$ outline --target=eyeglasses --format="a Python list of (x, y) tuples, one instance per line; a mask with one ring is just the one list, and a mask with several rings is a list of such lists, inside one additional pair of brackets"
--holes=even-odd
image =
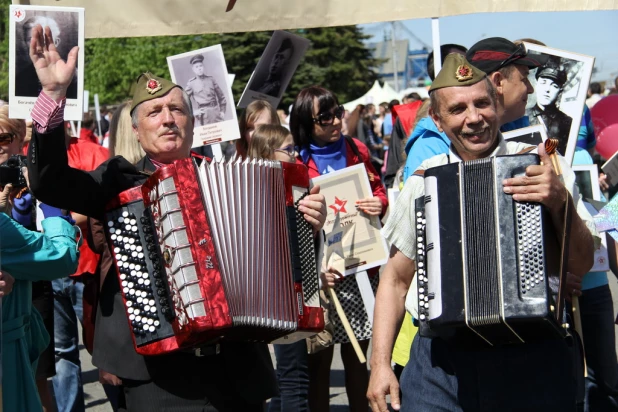
[(295, 158), (296, 156), (296, 151), (294, 146), (290, 145), (289, 146), (282, 148), (273, 150), (276, 152), (284, 153), (288, 155), (292, 158)]
[(496, 71), (508, 65), (521, 58), (526, 57), (527, 53), (524, 47), (523, 43), (520, 43), (515, 51), (499, 64), (499, 66), (493, 71)]
[(333, 110), (328, 111), (317, 114), (317, 118), (313, 118), (313, 123), (317, 123), (321, 126), (330, 125), (334, 122), (334, 118), (341, 120), (343, 116), (345, 110), (343, 106), (339, 105)]
[(14, 139), (14, 134), (10, 133), (0, 133), (0, 145), (8, 145), (12, 143)]

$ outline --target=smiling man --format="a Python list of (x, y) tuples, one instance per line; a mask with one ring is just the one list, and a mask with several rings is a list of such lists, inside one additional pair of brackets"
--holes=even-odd
[[(385, 396), (390, 393), (392, 407), (396, 410), (427, 412), (439, 410), (452, 411), (572, 411), (575, 407), (575, 392), (574, 351), (569, 341), (560, 339), (502, 347), (463, 345), (456, 342), (416, 335), (410, 354), (410, 359), (398, 383), (390, 366), (393, 344), (404, 314), (404, 302), (416, 270), (416, 232), (415, 199), (424, 195), (424, 179), (415, 173), (406, 183), (383, 230), (384, 235), (392, 246), (390, 257), (381, 277), (376, 299), (370, 385), (367, 393), (374, 411), (388, 411)], [(443, 68), (430, 89), (430, 115), (440, 131), (446, 133), (451, 143), (449, 153), (435, 156), (421, 163), (420, 171), (452, 162), (467, 161), (500, 155), (515, 154), (529, 146), (519, 143), (505, 142), (498, 128), (495, 90), (485, 74), (467, 62), (462, 55), (452, 54), (446, 58)], [(571, 218), (571, 239), (568, 270), (581, 278), (592, 265), (596, 231), (591, 218), (574, 188), (574, 175), (564, 160), (560, 160), (566, 184), (561, 183), (551, 167), (551, 162), (543, 147), (538, 146), (542, 165), (526, 167), (526, 175), (501, 182), (504, 192), (513, 196), (516, 201), (542, 203), (548, 210), (557, 234), (563, 230), (565, 202), (578, 209)], [(404, 397), (399, 401), (399, 386)], [(473, 202), (465, 207), (475, 207)]]

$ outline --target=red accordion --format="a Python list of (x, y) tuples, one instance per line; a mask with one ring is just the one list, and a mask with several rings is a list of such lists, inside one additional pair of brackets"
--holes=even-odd
[(160, 168), (141, 186), (123, 192), (108, 205), (106, 216), (109, 241), (116, 262), (123, 298), (137, 353), (148, 355), (159, 355), (221, 339), (273, 342), (293, 342), (320, 332), (324, 327), (323, 311), (320, 305), (317, 264), (311, 227), (297, 209), (299, 200), (308, 194), (309, 180), (306, 168), (302, 165), (261, 160), (202, 163), (199, 167), (194, 159), (188, 158)]

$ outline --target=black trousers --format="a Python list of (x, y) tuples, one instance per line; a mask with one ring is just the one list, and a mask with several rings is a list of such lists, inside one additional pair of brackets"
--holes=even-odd
[(250, 404), (233, 392), (229, 386), (218, 376), (210, 376), (204, 380), (196, 377), (185, 377), (177, 375), (170, 375), (169, 378), (152, 381), (139, 381), (123, 380), (127, 412), (215, 412), (234, 411), (259, 412), (264, 411), (264, 403)]

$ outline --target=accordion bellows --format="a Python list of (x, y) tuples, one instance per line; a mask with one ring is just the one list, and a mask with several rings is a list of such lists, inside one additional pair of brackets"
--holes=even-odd
[(299, 200), (308, 194), (309, 182), (307, 171), (303, 165), (265, 161), (203, 162), (199, 167), (194, 159), (184, 159), (159, 169), (140, 187), (123, 192), (109, 205), (107, 214), (109, 238), (116, 262), (128, 319), (137, 352), (150, 355), (162, 354), (220, 339), (272, 342), (278, 340), (292, 342), (322, 331), (324, 325), (323, 311), (320, 307), (317, 266), (311, 226), (297, 210)]
[(541, 339), (564, 336), (564, 331), (553, 312), (559, 278), (559, 250), (551, 219), (541, 204), (515, 202), (512, 197), (503, 192), (502, 183), (504, 179), (524, 174), (527, 166), (540, 163), (537, 154), (495, 157), (466, 162), (443, 165), (425, 171), (425, 196), (416, 200), (417, 228), (417, 279), (421, 335), (484, 342), (494, 345), (528, 342)]

